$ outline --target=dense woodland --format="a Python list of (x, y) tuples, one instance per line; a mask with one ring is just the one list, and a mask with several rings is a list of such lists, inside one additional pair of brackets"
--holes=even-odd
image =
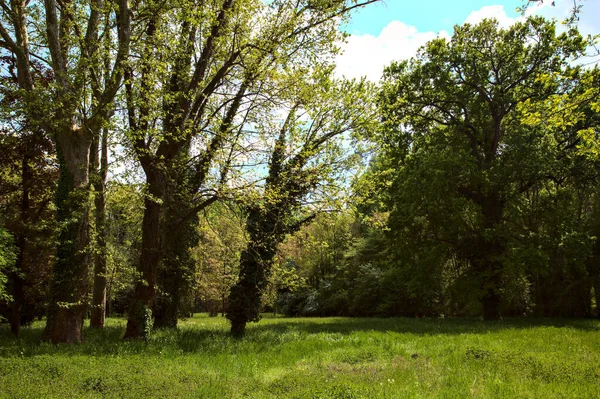
[(336, 78), (333, 60), (344, 35), (338, 27), (354, 10), (377, 0), (211, 0), (201, 1), (53, 0), (0, 2), (0, 317), (17, 336), (21, 326), (45, 317), (44, 338), (53, 342), (80, 342), (85, 318), (93, 328), (103, 328), (105, 316), (127, 317), (126, 339), (146, 339), (152, 328), (177, 326), (178, 320), (200, 311), (229, 319), (234, 336), (243, 336), (247, 323), (259, 320), (262, 311), (298, 316), (341, 316), (482, 317), (489, 321), (509, 316), (599, 317), (600, 297), (600, 69), (585, 57), (594, 38), (581, 37), (576, 28), (533, 16), (504, 29), (494, 19), (456, 27), (451, 39), (439, 38), (428, 43), (414, 58), (389, 64), (379, 83)]

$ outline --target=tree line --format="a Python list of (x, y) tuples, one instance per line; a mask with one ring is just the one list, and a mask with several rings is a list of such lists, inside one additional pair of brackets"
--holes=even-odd
[(102, 328), (107, 311), (127, 315), (126, 339), (144, 339), (154, 327), (176, 327), (178, 319), (197, 309), (223, 313), (230, 321), (233, 335), (243, 336), (247, 322), (259, 321), (261, 311), (324, 315), (483, 315), (487, 320), (510, 314), (588, 316), (596, 312), (600, 292), (598, 170), (598, 68), (577, 65), (588, 43), (574, 28), (557, 35), (555, 23), (534, 17), (502, 30), (494, 20), (456, 28), (451, 41), (440, 38), (428, 43), (413, 60), (389, 65), (380, 84), (334, 78), (333, 58), (342, 35), (337, 26), (354, 9), (376, 1), (254, 0), (138, 2), (93, 0), (89, 2), (2, 2), (0, 39), (2, 69), (0, 183), (0, 312), (15, 332), (35, 317), (47, 317), (44, 338), (54, 342), (81, 342), (84, 318), (89, 314), (91, 327)]

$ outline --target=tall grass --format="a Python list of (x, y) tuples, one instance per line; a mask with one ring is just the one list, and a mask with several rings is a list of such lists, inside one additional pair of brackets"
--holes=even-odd
[(0, 326), (0, 398), (93, 398), (98, 397), (131, 398), (503, 398), (600, 398), (600, 320), (514, 319), (497, 322), (484, 322), (476, 320), (384, 319), (357, 319), (335, 318), (311, 319), (265, 318), (260, 323), (250, 325), (246, 338), (238, 341), (227, 334), (228, 325), (224, 319), (197, 315), (181, 323), (179, 330), (159, 330), (154, 332), (148, 342), (128, 342), (120, 340), (124, 330), (124, 320), (110, 318), (104, 331), (85, 329), (85, 343), (77, 345), (53, 345), (39, 341), (44, 325), (39, 322), (22, 330), (21, 339), (12, 338), (6, 326)]

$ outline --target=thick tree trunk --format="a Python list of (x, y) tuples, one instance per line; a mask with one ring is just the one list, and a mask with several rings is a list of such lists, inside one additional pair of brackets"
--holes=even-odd
[(136, 284), (134, 294), (130, 305), (127, 326), (124, 339), (147, 339), (152, 327), (152, 309), (156, 294), (157, 272), (161, 256), (161, 228), (160, 224), (162, 208), (161, 202), (164, 192), (164, 181), (157, 172), (151, 173), (147, 172), (148, 176), (150, 196), (146, 196), (144, 215), (142, 225), (142, 246), (138, 268), (141, 278)]
[(174, 301), (161, 299), (156, 301), (153, 312), (154, 320), (153, 327), (158, 329), (165, 328), (176, 328), (178, 320), (178, 307)]
[(188, 311), (189, 303), (183, 301), (192, 294), (196, 263), (189, 249), (198, 245), (200, 237), (197, 231), (198, 217), (192, 202), (193, 193), (185, 183), (185, 176), (178, 176), (178, 183), (170, 186), (164, 202), (164, 223), (162, 245), (162, 258), (159, 266), (158, 283), (161, 293), (157, 296), (154, 309), (155, 327), (173, 328), (177, 326), (179, 316)]
[(90, 202), (88, 186), (89, 150), (92, 140), (81, 131), (72, 129), (59, 136), (57, 142), (57, 151), (59, 159), (60, 175), (57, 190), (57, 218), (59, 229), (56, 260), (52, 275), (48, 313), (44, 337), (54, 343), (66, 343), (81, 342), (83, 322), (86, 306), (86, 297), (88, 292), (89, 254), (89, 222)]
[(238, 282), (232, 288), (230, 292), (226, 314), (231, 323), (231, 334), (236, 337), (242, 337), (245, 333), (246, 323), (260, 320), (260, 312), (262, 291), (266, 286), (270, 270), (271, 261), (275, 255), (278, 242), (272, 235), (272, 225), (267, 221), (273, 219), (259, 211), (252, 211), (247, 222), (247, 230), (251, 239), (247, 247), (241, 254), (239, 276)]
[[(169, 262), (169, 259), (163, 259), (159, 266), (159, 270), (157, 282), (161, 292), (156, 298), (153, 309), (154, 323), (154, 328), (176, 328), (178, 319), (179, 309), (180, 277), (180, 271), (176, 262)], [(164, 241), (171, 241), (166, 236), (163, 242), (166, 246), (170, 245)]]
[(229, 298), (226, 316), (231, 321), (231, 334), (236, 337), (242, 337), (245, 333), (245, 328), (247, 323), (253, 321), (257, 321), (260, 316), (261, 285), (263, 287), (265, 283), (261, 277), (263, 268), (253, 252), (255, 246), (254, 243), (250, 243), (247, 249), (241, 254), (240, 265), (240, 277), (237, 283), (232, 287)]
[[(153, 308), (154, 328), (176, 328), (178, 319), (180, 294), (182, 274), (181, 260), (186, 257), (186, 252), (189, 251), (189, 247), (178, 245), (187, 239), (179, 232), (175, 223), (179, 213), (173, 197), (177, 195), (174, 191), (172, 186), (166, 191), (162, 209), (163, 215), (163, 228), (161, 229), (162, 239), (161, 258), (157, 267), (157, 284), (159, 291), (155, 299)], [(180, 206), (187, 210), (186, 204), (181, 203)]]

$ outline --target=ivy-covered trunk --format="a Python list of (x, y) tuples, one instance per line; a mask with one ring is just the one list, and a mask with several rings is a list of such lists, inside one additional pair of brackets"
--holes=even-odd
[[(154, 327), (175, 328), (180, 315), (189, 313), (190, 307), (187, 299), (191, 298), (196, 264), (189, 249), (196, 247), (199, 243), (198, 224), (199, 219), (192, 200), (197, 189), (189, 184), (189, 174), (184, 170), (187, 156), (181, 156), (175, 162), (181, 166), (176, 168), (175, 176), (171, 177), (168, 182), (163, 208), (164, 226), (162, 230), (162, 256), (158, 272), (158, 284), (159, 290), (154, 307)], [(187, 155), (187, 148), (180, 153)]]
[(81, 342), (83, 322), (86, 309), (90, 260), (89, 245), (89, 228), (90, 196), (88, 181), (89, 154), (91, 139), (83, 130), (77, 130), (66, 128), (57, 138), (57, 150), (60, 174), (58, 183), (56, 199), (57, 207), (57, 219), (59, 226), (56, 260), (52, 275), (47, 320), (44, 337), (54, 343), (68, 343)]
[[(276, 248), (283, 236), (277, 231), (281, 229), (276, 221), (275, 210), (255, 208), (251, 210), (247, 220), (246, 227), (250, 240), (246, 249), (241, 253), (239, 276), (237, 283), (231, 288), (226, 315), (231, 323), (231, 334), (238, 337), (244, 336), (246, 323), (260, 320), (261, 297), (269, 277), (271, 263), (276, 253)], [(276, 238), (281, 236), (280, 241)]]
[(167, 268), (159, 272), (159, 280), (161, 280), (159, 286), (161, 291), (157, 297), (153, 307), (154, 327), (157, 328), (176, 328), (179, 314), (179, 300), (180, 302), (179, 291), (178, 276), (176, 272), (171, 269)]
[(246, 250), (241, 253), (239, 281), (232, 287), (229, 297), (226, 317), (231, 321), (231, 332), (233, 336), (240, 337), (244, 335), (247, 322), (258, 321), (260, 318), (260, 311), (262, 291), (266, 285), (269, 268), (267, 262), (261, 258), (259, 254), (264, 248), (258, 243), (253, 242), (249, 244)]

